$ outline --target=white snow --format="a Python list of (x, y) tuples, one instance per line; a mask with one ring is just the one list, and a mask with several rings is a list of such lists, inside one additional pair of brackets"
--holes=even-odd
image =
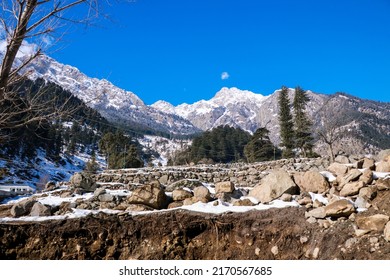
[(273, 208), (297, 207), (301, 206), (295, 201), (291, 202), (286, 202), (279, 200), (275, 200), (267, 204), (261, 204), (253, 206), (233, 206), (229, 203), (223, 202), (220, 200), (218, 200), (218, 205), (216, 206), (213, 205), (214, 202), (205, 203), (199, 202), (191, 205), (179, 207), (182, 209), (198, 212), (215, 214), (219, 214), (227, 212), (233, 212), (240, 213), (249, 211), (254, 210), (265, 210)]
[(37, 199), (37, 201), (43, 204), (53, 206), (57, 206), (61, 205), (62, 202), (74, 202), (78, 199), (83, 198), (81, 199), (87, 200), (93, 197), (93, 193), (87, 193), (83, 195), (76, 195), (72, 197), (68, 197), (62, 198), (58, 196), (50, 195), (46, 197), (40, 198)]
[(313, 202), (316, 200), (317, 200), (325, 205), (329, 204), (328, 203), (328, 199), (323, 196), (322, 194), (318, 194), (310, 192), (309, 191), (309, 195), (310, 195)]
[(326, 178), (327, 178), (328, 181), (331, 182), (335, 181), (337, 179), (331, 172), (327, 171), (320, 171), (321, 176), (322, 175)]
[(123, 211), (115, 210), (104, 209), (100, 210), (92, 210), (76, 209), (72, 209), (72, 213), (68, 213), (64, 215), (50, 216), (26, 216), (18, 218), (4, 217), (6, 218), (0, 218), (0, 222), (14, 222), (18, 221), (37, 222), (52, 220), (74, 219), (84, 217), (88, 215), (94, 215), (100, 213), (113, 214), (117, 214), (122, 212)]
[(373, 178), (375, 179), (379, 179), (381, 178), (383, 179), (390, 178), (390, 172), (375, 172), (374, 170), (373, 174)]

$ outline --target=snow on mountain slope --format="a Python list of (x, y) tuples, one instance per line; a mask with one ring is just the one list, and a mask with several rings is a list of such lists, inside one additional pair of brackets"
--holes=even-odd
[[(159, 101), (150, 106), (174, 114), (176, 114), (190, 121), (196, 126), (204, 130), (208, 130), (221, 125), (228, 125), (241, 128), (252, 133), (259, 127), (267, 127), (270, 131), (270, 137), (273, 142), (279, 144), (278, 98), (280, 89), (267, 96), (257, 94), (247, 90), (242, 90), (235, 88), (229, 88), (223, 87), (215, 96), (209, 100), (203, 100), (190, 104), (181, 104), (176, 107), (164, 101)], [(310, 116), (314, 116), (321, 106), (326, 98), (326, 96), (307, 91), (310, 101), (308, 105), (307, 111)], [(290, 88), (289, 96), (292, 101), (295, 90)]]
[(164, 101), (158, 101), (151, 106), (154, 108), (167, 111), (173, 114), (176, 114), (190, 121), (196, 126), (204, 130), (210, 129), (222, 125), (229, 125), (242, 128), (245, 130), (253, 132), (258, 128), (257, 112), (258, 112), (261, 105), (268, 97), (245, 90), (241, 90), (234, 87), (232, 88), (223, 87), (211, 100), (202, 100), (192, 104), (182, 104), (175, 107)]
[[(192, 134), (199, 131), (192, 123), (180, 117), (162, 112), (144, 104), (140, 98), (132, 92), (121, 89), (104, 79), (91, 78), (84, 74), (76, 68), (71, 66), (62, 64), (44, 54), (36, 59), (23, 70), (24, 73), (28, 73), (29, 77), (34, 80), (38, 78), (42, 78), (47, 81), (57, 84), (69, 91), (82, 100), (89, 106), (100, 112), (104, 117), (113, 122), (130, 127), (145, 130), (151, 130), (175, 134)], [(34, 49), (34, 45), (25, 42), (18, 54), (14, 67), (18, 66), (30, 56)], [(0, 58), (3, 56), (5, 48), (4, 41), (0, 43)]]

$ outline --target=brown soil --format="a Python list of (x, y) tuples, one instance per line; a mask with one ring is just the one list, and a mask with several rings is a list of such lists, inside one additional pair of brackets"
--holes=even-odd
[(231, 213), (216, 215), (191, 212), (181, 210), (155, 213), (137, 216), (100, 214), (78, 219), (29, 223), (0, 224), (0, 259), (286, 259), (290, 260), (303, 259), (390, 259), (390, 242), (386, 242), (381, 234), (371, 234), (355, 238), (353, 224), (350, 220), (339, 220), (327, 229), (320, 227), (318, 223), (312, 224), (306, 222), (304, 215), (304, 207), (297, 208), (272, 209), (265, 211), (253, 211), (245, 213)]

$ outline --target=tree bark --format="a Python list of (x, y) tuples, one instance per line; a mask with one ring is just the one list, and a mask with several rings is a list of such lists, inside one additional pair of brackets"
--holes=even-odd
[(14, 61), (26, 35), (27, 31), (27, 27), (31, 17), (38, 4), (38, 0), (27, 0), (26, 5), (21, 4), (19, 13), (18, 18), (18, 23), (15, 31), (7, 47), (4, 57), (1, 69), (0, 76), (0, 100), (3, 100), (6, 88), (9, 84), (10, 75)]

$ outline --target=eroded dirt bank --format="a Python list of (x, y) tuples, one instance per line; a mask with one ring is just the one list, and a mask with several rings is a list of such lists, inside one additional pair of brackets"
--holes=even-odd
[(381, 234), (367, 234), (361, 237), (355, 237), (353, 223), (349, 220), (338, 220), (329, 228), (320, 227), (317, 223), (311, 224), (306, 221), (303, 208), (285, 208), (243, 213), (230, 213), (218, 215), (198, 213), (181, 210), (134, 216), (126, 215), (109, 215), (101, 213), (97, 215), (78, 219), (17, 224), (0, 224), (0, 259), (7, 259), (292, 259), (390, 259), (390, 242), (385, 241)]

